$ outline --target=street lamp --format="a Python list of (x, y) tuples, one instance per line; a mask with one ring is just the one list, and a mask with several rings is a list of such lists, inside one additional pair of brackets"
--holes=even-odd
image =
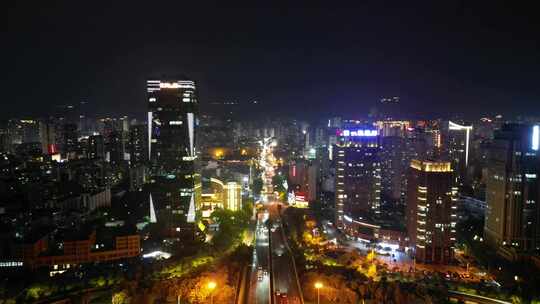
[(315, 285), (316, 290), (317, 288), (317, 304), (320, 304), (320, 290), (323, 286), (324, 285), (320, 282), (316, 282)]
[(212, 304), (213, 304), (213, 292), (217, 285), (216, 282), (212, 281), (210, 281), (207, 286), (210, 291), (211, 303)]

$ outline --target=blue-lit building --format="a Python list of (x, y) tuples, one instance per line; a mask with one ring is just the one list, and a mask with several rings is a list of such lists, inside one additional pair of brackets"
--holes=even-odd
[(379, 133), (377, 129), (371, 126), (352, 125), (351, 127), (337, 130), (337, 141), (333, 149), (334, 158), (336, 170), (335, 195), (336, 224), (339, 229), (346, 229), (347, 222), (358, 221), (363, 221), (378, 217), (380, 213), (381, 187), (381, 168), (380, 153), (381, 149)]

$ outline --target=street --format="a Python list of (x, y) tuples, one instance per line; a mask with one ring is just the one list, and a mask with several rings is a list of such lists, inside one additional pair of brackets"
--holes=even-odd
[(266, 303), (270, 303), (271, 288), (270, 287), (269, 262), (269, 234), (268, 229), (264, 226), (265, 216), (264, 212), (257, 215), (256, 236), (256, 240), (253, 253), (253, 262), (251, 268), (248, 303), (259, 304)]
[[(259, 228), (262, 224), (264, 216), (259, 216), (257, 227), (256, 257), (257, 259), (252, 269), (256, 267), (264, 267), (268, 264), (266, 260), (270, 254), (270, 262), (271, 276), (263, 278), (256, 286), (256, 291), (253, 297), (259, 303), (268, 303), (267, 290), (270, 286), (270, 282), (266, 282), (267, 279), (272, 279), (273, 292), (270, 293), (274, 296), (273, 303), (277, 304), (294, 303), (303, 303), (303, 299), (293, 258), (285, 237), (278, 209), (278, 202), (273, 192), (272, 179), (274, 175), (274, 166), (276, 162), (271, 148), (276, 144), (271, 139), (267, 139), (261, 142), (262, 148), (259, 163), (263, 171), (262, 177), (263, 181), (263, 188), (262, 201), (267, 211), (263, 214), (269, 217), (272, 227)], [(271, 240), (265, 240), (264, 237), (268, 237), (268, 233)], [(264, 257), (265, 261), (261, 261)]]
[[(270, 217), (274, 225), (271, 234), (273, 276), (274, 284), (274, 293), (276, 297), (275, 303), (303, 303), (302, 299), (301, 288), (298, 279), (293, 257), (286, 240), (277, 207), (278, 203), (274, 202), (269, 205)], [(284, 297), (285, 295), (289, 302), (280, 302), (280, 297)]]

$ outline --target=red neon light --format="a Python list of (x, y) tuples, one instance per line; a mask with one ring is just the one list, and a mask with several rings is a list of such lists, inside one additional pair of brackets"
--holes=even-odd
[(52, 155), (53, 154), (54, 154), (58, 153), (57, 149), (56, 144), (49, 144), (48, 147), (48, 153)]

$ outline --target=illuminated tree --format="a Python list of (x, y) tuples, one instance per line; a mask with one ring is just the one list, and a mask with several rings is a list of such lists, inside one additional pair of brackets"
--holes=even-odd
[(126, 304), (130, 303), (130, 297), (128, 297), (128, 295), (125, 291), (121, 291), (113, 294), (111, 303), (114, 304)]
[[(214, 297), (214, 303), (230, 303), (234, 297), (234, 288), (228, 284), (228, 272), (224, 269), (220, 269), (213, 272), (205, 272), (193, 278), (181, 281), (181, 284), (187, 286), (182, 288), (186, 290), (186, 299), (191, 303), (206, 303), (213, 292)], [(208, 287), (210, 282), (215, 283), (215, 289), (211, 289)]]
[(372, 262), (375, 258), (375, 253), (372, 249), (371, 252), (370, 250), (366, 257), (366, 259), (368, 262)]
[(368, 269), (367, 274), (367, 276), (371, 278), (375, 278), (377, 275), (377, 269), (375, 264), (371, 264)]

